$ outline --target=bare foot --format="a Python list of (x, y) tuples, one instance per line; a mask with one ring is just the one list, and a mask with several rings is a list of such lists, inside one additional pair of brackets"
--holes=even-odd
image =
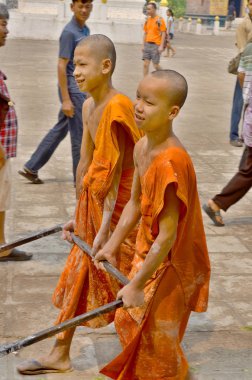
[(69, 372), (73, 370), (71, 366), (70, 358), (69, 358), (54, 360), (54, 358), (50, 356), (46, 357), (42, 357), (37, 359), (33, 359), (27, 360), (19, 364), (17, 367), (18, 372), (22, 374), (30, 374), (28, 375), (36, 374), (51, 373), (55, 373), (59, 372), (60, 373)]

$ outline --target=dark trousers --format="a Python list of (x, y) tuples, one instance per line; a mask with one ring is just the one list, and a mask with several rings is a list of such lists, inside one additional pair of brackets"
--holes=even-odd
[(221, 193), (216, 195), (212, 200), (223, 210), (225, 211), (231, 206), (237, 202), (249, 191), (252, 186), (252, 147), (246, 146), (243, 153), (239, 166), (239, 170), (229, 182), (223, 189)]
[(243, 106), (243, 103), (242, 88), (237, 78), (234, 92), (232, 110), (231, 114), (230, 135), (230, 140), (237, 140), (239, 137), (239, 125), (241, 118)]
[(86, 95), (82, 93), (70, 93), (71, 100), (74, 106), (75, 113), (73, 118), (68, 117), (60, 110), (58, 117), (58, 121), (53, 128), (49, 130), (45, 137), (42, 140), (35, 151), (32, 155), (28, 162), (25, 163), (24, 167), (30, 170), (32, 173), (37, 174), (40, 169), (47, 163), (60, 143), (66, 136), (69, 131), (70, 133), (72, 151), (73, 167), (74, 183), (76, 180), (76, 172), (80, 157), (80, 153), (83, 130), (82, 115), (82, 106), (85, 99)]

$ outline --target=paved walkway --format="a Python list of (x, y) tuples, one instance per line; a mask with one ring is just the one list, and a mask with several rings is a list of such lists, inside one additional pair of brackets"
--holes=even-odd
[[(13, 200), (12, 207), (7, 216), (7, 230), (9, 241), (25, 235), (29, 232), (43, 229), (68, 220), (74, 209), (74, 190), (72, 182), (70, 143), (69, 138), (64, 140), (53, 157), (40, 173), (45, 185), (31, 185), (17, 175), (17, 171), (28, 158), (42, 137), (55, 121), (58, 110), (56, 68), (58, 46), (56, 42), (17, 40), (10, 41), (0, 52), (1, 67), (9, 77), (8, 81), (12, 96), (15, 101), (20, 125), (18, 159), (13, 161)], [(205, 226), (212, 267), (211, 295), (208, 312), (204, 314), (193, 314), (184, 342), (189, 362), (198, 380), (247, 380), (252, 378), (252, 296), (252, 216), (251, 209), (252, 194), (251, 192), (225, 215), (226, 227), (215, 228), (204, 215)], [(189, 83), (189, 97), (174, 128), (192, 155), (197, 174), (199, 191), (202, 202), (220, 190), (236, 170), (243, 149), (230, 146), (228, 140), (230, 110), (235, 78), (226, 72), (227, 61), (235, 55), (232, 36), (215, 37), (211, 36), (178, 35), (174, 42), (178, 49), (173, 59), (162, 58), (162, 67), (175, 69), (185, 75)], [(69, 251), (69, 246), (61, 240), (58, 234), (26, 245), (26, 250), (34, 253), (34, 259), (26, 263), (1, 263), (0, 270), (0, 342), (14, 341), (52, 325), (57, 313), (51, 304), (51, 296)], [(94, 380), (100, 379), (97, 368), (114, 356), (120, 349), (113, 325), (104, 330), (96, 332), (79, 328), (73, 343), (72, 354), (75, 371), (67, 375), (42, 375), (35, 377), (20, 377), (15, 370), (15, 365), (24, 358), (36, 356), (48, 350), (54, 339), (44, 341), (23, 350), (17, 355), (10, 355), (0, 359), (0, 380), (37, 379), (41, 380), (70, 379)], [(134, 99), (136, 86), (142, 74), (142, 65), (139, 46), (119, 45), (117, 49), (118, 59), (114, 80), (116, 86)]]

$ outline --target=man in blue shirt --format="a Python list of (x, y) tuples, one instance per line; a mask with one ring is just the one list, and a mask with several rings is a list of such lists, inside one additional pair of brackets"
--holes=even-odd
[(36, 150), (32, 155), (29, 161), (26, 162), (23, 169), (18, 172), (32, 183), (39, 184), (44, 182), (38, 177), (38, 171), (47, 163), (59, 144), (66, 136), (69, 130), (71, 139), (73, 165), (74, 183), (76, 182), (76, 171), (80, 156), (80, 150), (83, 130), (82, 117), (82, 106), (85, 99), (86, 95), (80, 92), (75, 82), (73, 75), (74, 68), (73, 61), (74, 52), (75, 48), (81, 39), (87, 37), (90, 33), (89, 29), (86, 25), (86, 21), (89, 17), (92, 10), (92, 0), (72, 0), (71, 9), (74, 15), (71, 21), (64, 28), (60, 37), (60, 43), (58, 65), (58, 75), (59, 95), (62, 105), (58, 117), (58, 122), (47, 134), (40, 143)]

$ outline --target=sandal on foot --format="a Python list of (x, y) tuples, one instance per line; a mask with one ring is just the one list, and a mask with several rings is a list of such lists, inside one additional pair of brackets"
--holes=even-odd
[(34, 174), (30, 172), (26, 169), (24, 167), (24, 170), (19, 170), (18, 173), (34, 184), (41, 184), (45, 183), (38, 177), (38, 174)]
[(33, 375), (41, 374), (54, 373), (67, 373), (73, 371), (73, 369), (71, 366), (69, 369), (63, 370), (47, 367), (43, 365), (38, 361), (34, 359), (30, 359), (32, 360), (28, 360), (21, 363), (17, 366), (17, 370), (20, 374)]
[(9, 255), (0, 257), (0, 262), (13, 261), (27, 261), (31, 259), (33, 255), (29, 253), (24, 252), (14, 248)]
[(221, 227), (225, 226), (225, 224), (220, 222), (216, 217), (220, 217), (222, 221), (222, 217), (220, 211), (221, 210), (215, 211), (210, 207), (206, 204), (204, 204), (202, 208), (212, 221), (214, 222), (215, 226)]

